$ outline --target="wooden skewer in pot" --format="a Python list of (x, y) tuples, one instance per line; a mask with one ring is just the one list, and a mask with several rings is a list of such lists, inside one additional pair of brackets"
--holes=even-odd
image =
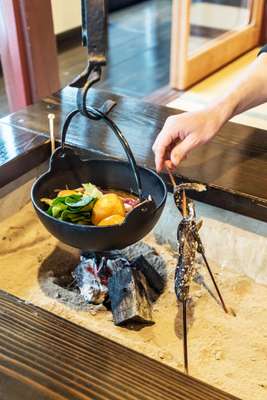
[(55, 143), (54, 128), (54, 124), (55, 114), (51, 113), (49, 114), (48, 115), (49, 125), (49, 129), (51, 145), (51, 154), (53, 154), (55, 150)]

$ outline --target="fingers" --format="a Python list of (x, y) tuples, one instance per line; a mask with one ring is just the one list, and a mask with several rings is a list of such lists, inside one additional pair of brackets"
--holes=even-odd
[(168, 149), (173, 142), (173, 137), (176, 132), (174, 132), (174, 129), (172, 125), (172, 121), (169, 117), (166, 121), (154, 144), (152, 148), (155, 154), (155, 159), (156, 169), (158, 172), (162, 170), (164, 166), (164, 161), (165, 161)]
[(172, 163), (176, 168), (182, 160), (186, 158), (188, 153), (196, 147), (199, 143), (198, 137), (193, 134), (189, 134), (184, 140), (180, 142), (175, 146), (171, 152), (170, 157)]
[(186, 158), (187, 154), (197, 146), (205, 143), (211, 139), (218, 131), (221, 125), (219, 118), (214, 115), (208, 109), (203, 111), (188, 113), (184, 113), (169, 117), (166, 121), (154, 144), (153, 149), (155, 156), (155, 162), (157, 171), (160, 172), (163, 168), (166, 161), (169, 168), (172, 169), (176, 168), (182, 160)]
[(163, 168), (164, 161), (165, 157), (165, 147), (160, 146), (156, 146), (154, 151), (155, 153), (155, 163), (157, 172), (160, 172)]
[(165, 168), (170, 170), (174, 170), (175, 169), (175, 165), (173, 164), (171, 160), (169, 160), (169, 159), (165, 161), (164, 164)]

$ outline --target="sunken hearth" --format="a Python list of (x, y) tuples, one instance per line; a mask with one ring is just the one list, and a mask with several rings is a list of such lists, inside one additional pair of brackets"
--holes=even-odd
[[(125, 250), (126, 252), (133, 251), (133, 257), (137, 258), (141, 254), (160, 272), (160, 265), (155, 260), (164, 260), (162, 276), (167, 275), (166, 287), (163, 292), (153, 304), (152, 314), (154, 325), (131, 321), (122, 326), (114, 324), (112, 313), (104, 304), (92, 305), (86, 302), (75, 282), (72, 274), (80, 260), (80, 252), (59, 242), (45, 230), (37, 218), (30, 203), (0, 223), (0, 229), (0, 288), (5, 291), (65, 319), (176, 369), (183, 370), (183, 359), (181, 315), (174, 293), (174, 277), (177, 260), (177, 255), (164, 241), (172, 236), (167, 233), (175, 233), (174, 227), (177, 223), (172, 213), (173, 205), (170, 201), (170, 207), (165, 210), (161, 223), (157, 227), (156, 237), (152, 234), (144, 238), (143, 243)], [(267, 290), (265, 285), (259, 283), (238, 271), (236, 263), (228, 268), (224, 265), (231, 255), (231, 244), (244, 243), (244, 235), (237, 231), (233, 233), (233, 226), (219, 223), (215, 218), (211, 219), (211, 207), (204, 206), (210, 219), (206, 217), (202, 233), (207, 249), (207, 254), (212, 256), (211, 261), (219, 252), (218, 258), (223, 261), (223, 266), (212, 261), (212, 269), (228, 304), (236, 311), (237, 318), (225, 315), (207, 289), (213, 289), (204, 267), (200, 266), (199, 271), (203, 279), (197, 283), (192, 281), (190, 307), (188, 315), (190, 373), (195, 377), (245, 400), (257, 399), (266, 400), (267, 386), (266, 378), (267, 300)], [(221, 234), (221, 241), (215, 236), (214, 225)], [(257, 264), (253, 262), (253, 271), (257, 271)], [(123, 252), (125, 257), (129, 257), (128, 253)], [(232, 239), (238, 237), (238, 242)], [(220, 246), (213, 246), (219, 242)]]

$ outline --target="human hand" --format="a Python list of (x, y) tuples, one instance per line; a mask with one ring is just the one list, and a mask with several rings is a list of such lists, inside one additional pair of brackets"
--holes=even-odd
[(181, 114), (168, 117), (161, 131), (154, 142), (153, 149), (155, 156), (155, 162), (157, 171), (160, 172), (164, 167), (165, 163), (170, 169), (174, 169), (186, 157), (188, 153), (196, 147), (209, 141), (218, 131), (224, 122), (220, 116), (220, 112), (212, 109), (205, 109), (205, 110), (193, 112), (186, 112)]

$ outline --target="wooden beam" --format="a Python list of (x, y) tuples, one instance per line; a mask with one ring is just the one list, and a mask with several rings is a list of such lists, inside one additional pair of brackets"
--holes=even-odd
[(57, 55), (56, 42), (54, 33), (51, 7), (50, 0), (0, 0), (0, 32), (1, 36), (0, 47), (1, 60), (10, 110), (15, 111), (51, 94), (60, 88)]
[(56, 39), (54, 31), (51, 4), (50, 0), (19, 0), (21, 13), (25, 45), (28, 63), (32, 100), (34, 102), (55, 92), (60, 89), (60, 83), (59, 78)]

